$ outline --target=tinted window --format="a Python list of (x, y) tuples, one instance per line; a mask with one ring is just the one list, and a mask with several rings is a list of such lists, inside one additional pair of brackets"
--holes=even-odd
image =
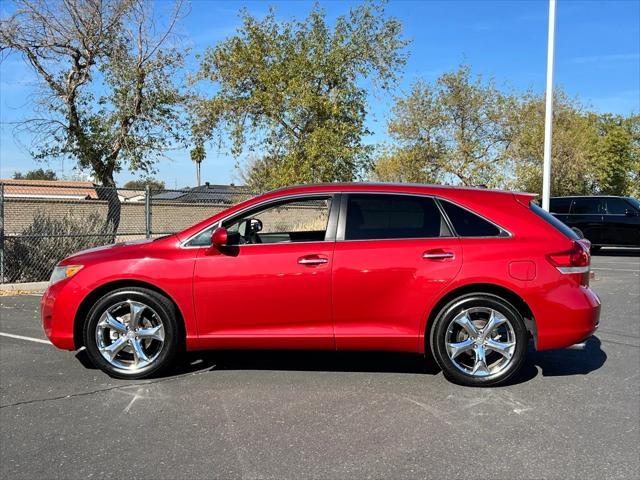
[(366, 195), (350, 195), (348, 201), (345, 240), (376, 239), (422, 238), (431, 237), (450, 236), (451, 234), (433, 199), (425, 197), (381, 194), (377, 195), (370, 194)]
[(626, 201), (620, 198), (605, 198), (606, 212), (607, 214), (624, 215), (627, 210), (631, 210), (632, 208)]
[(589, 198), (575, 198), (571, 207), (570, 214), (597, 214), (604, 213), (600, 205), (602, 201), (598, 198), (593, 197)]
[(532, 202), (530, 205), (531, 210), (567, 237), (573, 240), (579, 240), (580, 238), (575, 231), (536, 204)]
[(550, 210), (552, 213), (563, 214), (568, 214), (569, 212), (572, 200), (571, 198), (551, 198), (550, 201)]
[(483, 237), (500, 236), (501, 230), (491, 223), (468, 210), (446, 201), (441, 201), (441, 204), (452, 224), (456, 234), (463, 237)]

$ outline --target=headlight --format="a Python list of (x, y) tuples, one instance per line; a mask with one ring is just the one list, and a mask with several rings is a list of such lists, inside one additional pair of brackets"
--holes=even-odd
[(50, 285), (66, 278), (69, 278), (75, 275), (79, 270), (84, 267), (81, 265), (68, 265), (64, 266), (56, 266), (53, 271), (50, 278)]

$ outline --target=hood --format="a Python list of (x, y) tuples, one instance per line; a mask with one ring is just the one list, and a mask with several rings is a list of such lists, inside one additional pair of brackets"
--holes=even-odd
[(138, 240), (123, 242), (95, 247), (79, 251), (69, 256), (60, 262), (61, 265), (67, 264), (80, 263), (84, 261), (91, 260), (95, 257), (101, 257), (105, 254), (118, 253), (126, 249), (136, 249), (152, 243), (160, 239), (141, 239)]

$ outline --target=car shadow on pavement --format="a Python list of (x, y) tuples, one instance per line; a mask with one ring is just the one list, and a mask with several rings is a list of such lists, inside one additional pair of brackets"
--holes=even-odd
[[(219, 351), (200, 351), (183, 353), (176, 362), (175, 366), (156, 378), (171, 377), (207, 371), (236, 370), (262, 370), (285, 371), (386, 373), (437, 375), (441, 370), (432, 359), (425, 360), (424, 356), (415, 354), (390, 352), (351, 352), (272, 350), (221, 350)], [(600, 340), (596, 337), (591, 337), (587, 342), (584, 350), (556, 350), (537, 352), (531, 345), (522, 369), (506, 386), (527, 382), (536, 377), (539, 373), (543, 376), (560, 376), (585, 375), (600, 368), (605, 362), (607, 357), (600, 347)], [(85, 368), (95, 369), (84, 350), (76, 352), (76, 357)]]
[(606, 361), (607, 357), (606, 353), (601, 348), (601, 342), (595, 335), (585, 341), (585, 348), (582, 350), (566, 349), (562, 349), (543, 351), (536, 351), (531, 344), (524, 366), (511, 384), (520, 383), (527, 381), (533, 378), (539, 373), (543, 376), (563, 376), (586, 375), (602, 367)]

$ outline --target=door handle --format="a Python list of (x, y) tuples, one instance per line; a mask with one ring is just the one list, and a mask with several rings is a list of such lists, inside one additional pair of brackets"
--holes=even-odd
[(423, 253), (423, 259), (433, 260), (437, 260), (454, 259), (456, 255), (452, 252), (438, 249), (436, 250), (430, 250)]
[(322, 257), (315, 255), (308, 255), (310, 256), (305, 256), (298, 259), (298, 263), (302, 265), (319, 265), (328, 263), (328, 259), (324, 257)]

